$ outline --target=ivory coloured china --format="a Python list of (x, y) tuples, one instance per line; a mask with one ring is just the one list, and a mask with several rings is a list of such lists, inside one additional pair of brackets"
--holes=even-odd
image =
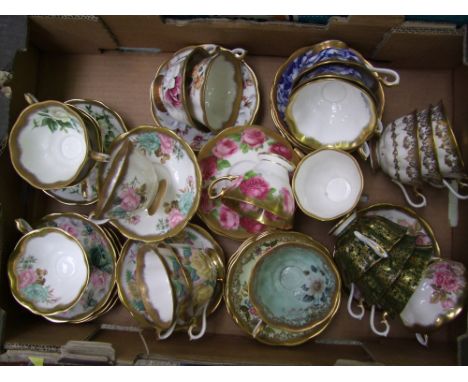
[(292, 93), (285, 113), (285, 117), (292, 135), (310, 149), (319, 149), (325, 147), (352, 150), (362, 145), (372, 134), (377, 124), (377, 118), (374, 101), (366, 91), (350, 82), (334, 78), (317, 78), (300, 86)]
[[(173, 118), (166, 112), (160, 110), (156, 107), (154, 93), (157, 86), (156, 79), (160, 76), (166, 75), (169, 59), (159, 67), (150, 88), (151, 110), (153, 118), (158, 126), (164, 127), (173, 131), (180, 137), (186, 141), (194, 151), (199, 151), (205, 143), (216, 135), (212, 132), (203, 131), (194, 126), (179, 122)], [(258, 112), (260, 101), (260, 93), (257, 79), (253, 71), (247, 63), (243, 59), (241, 63), (242, 85), (242, 95), (240, 107), (238, 115), (234, 125), (236, 126), (252, 124)], [(194, 46), (183, 49), (175, 53), (172, 59), (176, 60), (179, 55), (185, 55), (187, 50), (193, 50)], [(225, 48), (217, 47), (222, 50)]]
[(309, 154), (301, 160), (297, 167), (292, 181), (295, 200), (303, 212), (307, 215), (320, 220), (331, 220), (344, 215), (356, 206), (363, 190), (364, 182), (362, 173), (358, 163), (351, 155), (343, 151), (323, 149)]
[[(168, 237), (175, 235), (183, 229), (196, 211), (199, 203), (201, 186), (201, 175), (196, 158), (188, 144), (170, 130), (148, 126), (140, 126), (121, 136), (113, 144), (113, 154), (126, 141), (132, 142), (136, 151), (150, 161), (159, 180), (165, 180), (167, 187), (156, 212), (152, 216), (146, 210), (140, 211), (127, 218), (112, 220), (110, 221), (125, 237), (148, 242), (162, 240)], [(123, 204), (138, 202), (138, 197), (131, 193), (121, 200)]]
[(45, 227), (28, 232), (20, 239), (9, 259), (8, 268), (11, 289), (14, 297), (22, 305), (37, 314), (51, 314), (63, 312), (74, 306), (82, 296), (88, 283), (90, 274), (89, 265), (86, 253), (79, 241), (65, 231), (57, 228)]
[[(224, 236), (242, 240), (252, 234), (261, 232), (267, 229), (265, 225), (249, 217), (243, 215), (226, 205), (221, 198), (213, 200), (208, 197), (208, 189), (213, 180), (222, 176), (229, 175), (231, 168), (241, 162), (246, 165), (241, 169), (246, 172), (253, 168), (258, 161), (258, 153), (271, 153), (280, 155), (295, 164), (298, 162), (298, 158), (287, 141), (272, 130), (258, 126), (242, 126), (225, 129), (208, 142), (197, 155), (203, 178), (201, 199), (198, 214), (211, 230)], [(256, 187), (245, 187), (247, 193), (252, 192), (258, 195), (268, 195), (269, 190), (267, 182), (254, 177), (247, 180), (247, 186), (251, 185)], [(287, 204), (286, 209), (293, 204), (293, 195), (287, 195), (284, 200)], [(282, 192), (275, 189), (275, 193)]]

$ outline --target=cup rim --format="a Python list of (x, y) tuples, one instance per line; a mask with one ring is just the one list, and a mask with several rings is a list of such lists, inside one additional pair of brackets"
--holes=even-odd
[[(323, 222), (328, 221), (334, 220), (348, 214), (352, 212), (358, 204), (364, 188), (364, 177), (361, 169), (356, 159), (349, 153), (345, 151), (339, 149), (331, 148), (323, 148), (312, 152), (303, 157), (297, 166), (292, 179), (291, 186), (295, 200), (302, 212), (308, 216)], [(311, 157), (321, 153), (325, 151), (331, 151), (336, 153), (341, 154), (351, 159), (358, 172), (360, 179), (360, 190), (357, 197), (352, 206), (345, 211), (339, 213), (329, 218), (325, 218), (317, 215), (309, 211), (301, 204), (300, 199), (296, 190), (296, 183), (297, 177), (303, 164)]]
[[(25, 234), (20, 238), (9, 258), (7, 266), (7, 271), (10, 283), (10, 287), (15, 300), (21, 305), (29, 310), (33, 313), (41, 316), (62, 313), (73, 307), (73, 306), (79, 302), (89, 282), (90, 276), (90, 264), (85, 249), (77, 239), (67, 232), (59, 228), (53, 227), (41, 227), (33, 230)], [(31, 238), (40, 237), (44, 237), (51, 233), (56, 233), (61, 235), (78, 246), (80, 250), (86, 269), (86, 278), (75, 298), (68, 304), (60, 304), (52, 309), (41, 309), (27, 299), (22, 297), (19, 291), (16, 273), (16, 264), (18, 260), (24, 252), (25, 246)]]
[[(154, 322), (154, 327), (162, 331), (170, 328), (176, 319), (177, 303), (175, 291), (171, 281), (170, 271), (165, 261), (157, 251), (149, 244), (145, 243), (139, 249), (137, 253), (137, 258), (135, 274), (136, 274), (136, 280), (146, 312)], [(168, 282), (171, 293), (172, 307), (172, 316), (170, 322), (166, 323), (162, 321), (157, 310), (153, 307), (148, 294), (148, 288), (143, 276), (144, 264), (142, 259), (147, 252), (152, 252), (160, 261), (164, 269)]]
[[(16, 171), (24, 180), (37, 189), (46, 190), (60, 188), (64, 188), (80, 182), (80, 176), (82, 171), (90, 160), (89, 154), (90, 148), (89, 139), (85, 123), (82, 118), (81, 115), (67, 105), (58, 101), (52, 100), (47, 100), (29, 105), (21, 112), (14, 124), (10, 132), (9, 139), (9, 144), (10, 158), (13, 166)], [(22, 151), (19, 146), (18, 141), (19, 134), (25, 126), (25, 122), (31, 113), (48, 106), (53, 106), (63, 108), (70, 114), (77, 119), (83, 132), (86, 151), (83, 161), (76, 170), (73, 176), (64, 181), (60, 181), (49, 184), (44, 183), (39, 180), (36, 175), (25, 168), (21, 163), (20, 159)]]
[[(347, 79), (336, 78), (335, 76), (326, 76), (324, 75), (311, 79), (297, 87), (291, 94), (289, 100), (285, 113), (285, 119), (289, 127), (290, 133), (298, 140), (304, 144), (310, 149), (315, 150), (322, 148), (322, 147), (335, 148), (348, 151), (354, 150), (360, 146), (374, 134), (378, 119), (375, 101), (371, 94), (364, 88), (360, 85)], [(359, 134), (353, 141), (340, 141), (330, 144), (323, 144), (313, 137), (307, 136), (300, 131), (294, 118), (293, 118), (291, 109), (294, 101), (302, 89), (316, 82), (320, 82), (322, 81), (326, 82), (337, 81), (348, 84), (350, 86), (360, 91), (361, 95), (364, 94), (369, 98), (370, 114), (370, 119), (367, 125), (363, 129), (362, 127)]]

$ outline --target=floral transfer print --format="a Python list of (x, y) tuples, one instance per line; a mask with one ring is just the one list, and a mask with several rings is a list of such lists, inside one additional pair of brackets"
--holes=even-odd
[(35, 304), (46, 305), (51, 305), (56, 304), (60, 299), (54, 296), (54, 290), (48, 285), (46, 283), (47, 270), (36, 267), (37, 258), (33, 255), (29, 255), (24, 257), (20, 258), (16, 268), (17, 279), (19, 291), (25, 298)]
[(164, 96), (165, 100), (171, 104), (174, 108), (180, 108), (182, 105), (182, 99), (181, 95), (182, 89), (182, 78), (179, 76), (174, 77), (169, 85), (169, 86), (165, 91)]
[(56, 318), (75, 319), (85, 314), (92, 312), (97, 305), (103, 305), (110, 294), (114, 281), (115, 260), (112, 250), (112, 246), (108, 239), (90, 224), (83, 219), (76, 217), (60, 216), (44, 222), (40, 225), (59, 228), (65, 231), (77, 239), (81, 244), (86, 252), (90, 266), (90, 281), (78, 303), (67, 311), (59, 314)]
[(185, 158), (184, 152), (177, 141), (173, 138), (165, 134), (153, 133), (148, 132), (137, 135), (134, 141), (137, 147), (144, 155), (149, 156), (154, 155), (159, 158), (162, 164), (174, 157), (179, 161)]
[(136, 177), (129, 182), (125, 183), (120, 187), (117, 195), (114, 199), (112, 208), (108, 212), (109, 216), (115, 219), (125, 219), (130, 221), (131, 218), (130, 213), (140, 208), (146, 201), (146, 183), (142, 184)]
[(426, 274), (426, 279), (430, 280), (430, 284), (433, 290), (430, 302), (432, 304), (440, 303), (445, 310), (449, 310), (454, 308), (459, 305), (465, 292), (466, 287), (465, 270), (464, 266), (460, 263), (448, 261), (442, 261), (431, 264), (429, 267)]
[(125, 260), (123, 269), (124, 273), (122, 281), (123, 285), (121, 285), (130, 304), (133, 309), (142, 314), (145, 314), (145, 308), (141, 297), (140, 290), (136, 281), (136, 260), (138, 251), (142, 244), (143, 243), (138, 242), (134, 242), (129, 248), (127, 253), (123, 254), (125, 256)]
[(83, 129), (77, 119), (65, 110), (57, 107), (52, 107), (50, 108), (44, 108), (37, 112), (36, 117), (32, 118), (33, 128), (46, 127), (53, 133), (58, 130), (67, 133), (69, 129), (73, 130), (81, 134)]

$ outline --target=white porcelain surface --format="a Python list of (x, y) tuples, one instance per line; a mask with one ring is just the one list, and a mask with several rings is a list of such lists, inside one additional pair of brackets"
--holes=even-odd
[(295, 199), (303, 211), (308, 214), (313, 215), (321, 219), (334, 219), (350, 211), (360, 198), (363, 186), (363, 180), (362, 173), (359, 166), (356, 161), (350, 158), (346, 153), (334, 150), (330, 150), (324, 149), (304, 158), (298, 166), (295, 174), (293, 186)]
[[(311, 82), (294, 91), (287, 109), (287, 119), (289, 124), (295, 126), (298, 134), (317, 141), (322, 146), (338, 146), (344, 142), (352, 142), (357, 140), (373, 121), (374, 108), (373, 101), (367, 93), (355, 86), (345, 81), (333, 79), (324, 79)], [(296, 133), (296, 138), (301, 139)]]
[(174, 318), (175, 309), (174, 304), (174, 297), (170, 279), (162, 259), (155, 251), (149, 249), (144, 252), (142, 256), (138, 257), (137, 261), (142, 261), (142, 277), (141, 282), (145, 285), (147, 292), (148, 302), (157, 314), (161, 322), (169, 327), (171, 325)]
[[(29, 116), (25, 125), (18, 135), (17, 144), (21, 152), (20, 161), (24, 168), (35, 176), (41, 183), (48, 184), (70, 180), (76, 176), (87, 157), (87, 140), (80, 121), (71, 114), (64, 108), (57, 106), (48, 106), (37, 111)], [(70, 127), (53, 129), (41, 123), (50, 119), (60, 123), (69, 122)]]
[(48, 228), (48, 233), (38, 236), (32, 231), (22, 242), (22, 252), (15, 260), (15, 274), (20, 297), (32, 305), (34, 309), (43, 312), (49, 312), (61, 307), (69, 307), (74, 304), (83, 292), (89, 277), (89, 268), (85, 252), (76, 239), (66, 234), (62, 230)]

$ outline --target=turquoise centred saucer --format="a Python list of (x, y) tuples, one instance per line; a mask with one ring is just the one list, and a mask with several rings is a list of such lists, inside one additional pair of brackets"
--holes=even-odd
[(252, 301), (264, 321), (272, 326), (299, 331), (312, 328), (325, 321), (332, 313), (341, 287), (338, 272), (329, 257), (317, 248), (311, 245), (295, 243), (286, 243), (275, 247), (261, 257), (253, 270), (250, 281), (249, 293)]

